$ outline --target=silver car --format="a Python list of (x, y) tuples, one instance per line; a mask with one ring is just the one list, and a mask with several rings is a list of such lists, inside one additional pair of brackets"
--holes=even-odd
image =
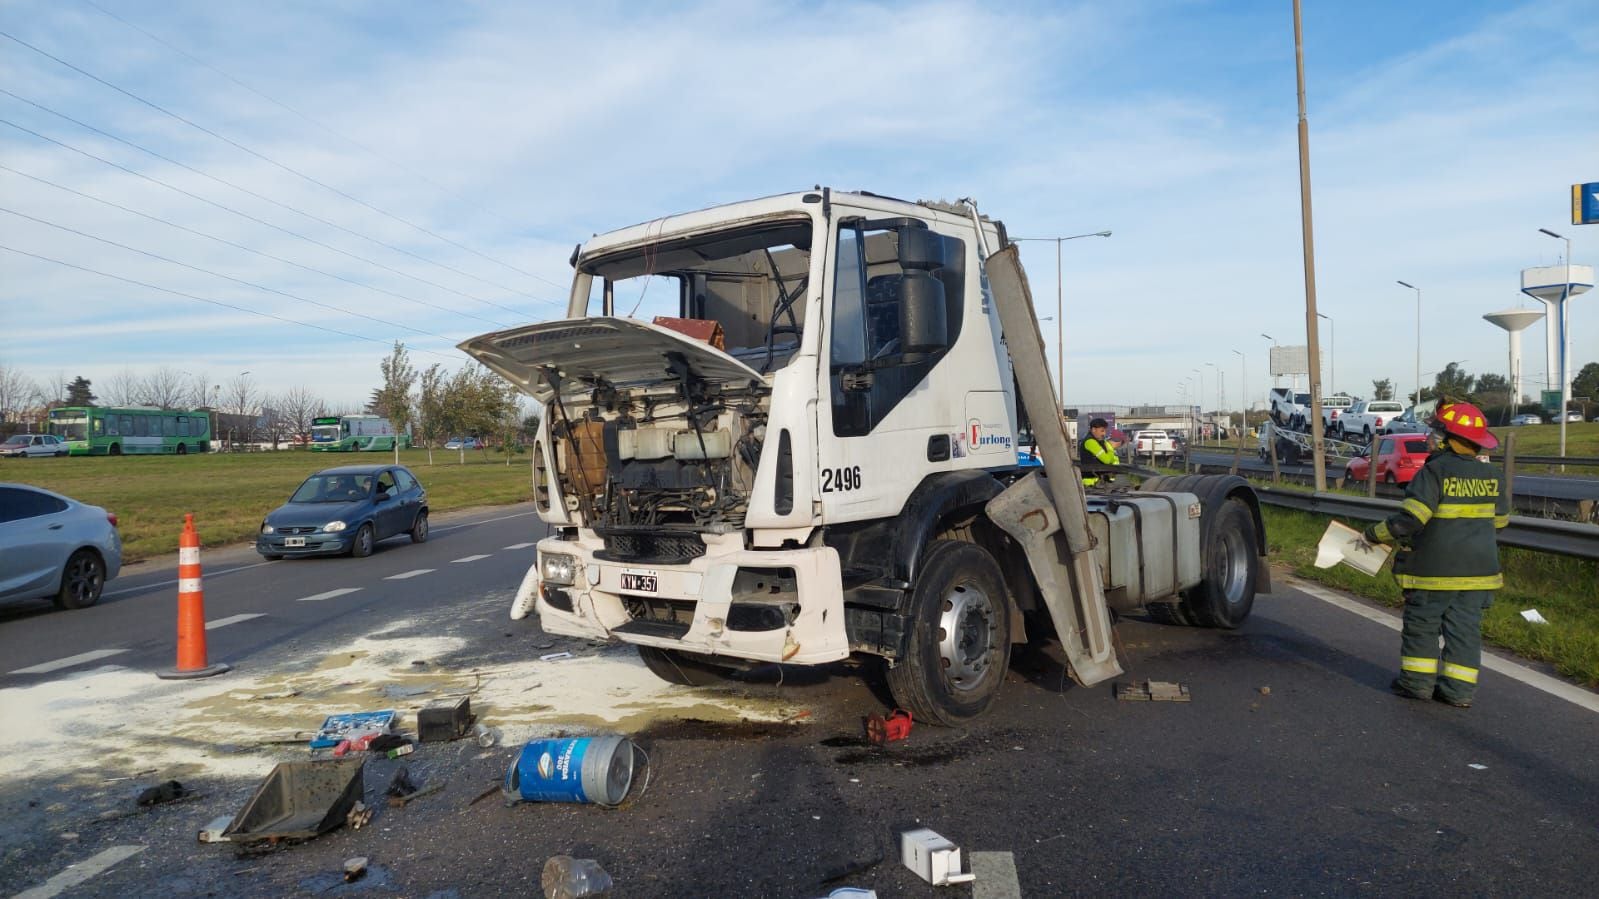
[(0, 445), (0, 456), (28, 457), (39, 456), (68, 456), (69, 446), (58, 435), (24, 433), (13, 435)]
[(0, 600), (51, 597), (60, 608), (81, 609), (97, 603), (106, 582), (118, 574), (122, 559), (122, 546), (115, 515), (99, 507), (87, 505), (44, 489), (15, 483), (0, 483)]

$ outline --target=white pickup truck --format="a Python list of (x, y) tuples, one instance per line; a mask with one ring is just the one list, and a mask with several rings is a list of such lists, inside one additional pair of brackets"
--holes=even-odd
[(1393, 432), (1405, 409), (1404, 402), (1393, 400), (1370, 400), (1357, 403), (1339, 416), (1336, 430), (1343, 437), (1359, 437), (1369, 442), (1374, 435), (1385, 435)]
[(1134, 454), (1138, 457), (1154, 457), (1159, 458), (1172, 456), (1175, 451), (1175, 444), (1168, 432), (1161, 430), (1144, 430), (1136, 433), (1134, 439)]
[(1272, 388), (1270, 392), (1271, 405), (1270, 413), (1277, 425), (1295, 430), (1303, 430), (1311, 410), (1311, 399), (1309, 393), (1296, 392), (1290, 388)]
[(1322, 397), (1321, 411), (1324, 433), (1331, 434), (1342, 433), (1341, 424), (1341, 416), (1349, 411), (1357, 402), (1355, 398), (1345, 395), (1331, 395)]

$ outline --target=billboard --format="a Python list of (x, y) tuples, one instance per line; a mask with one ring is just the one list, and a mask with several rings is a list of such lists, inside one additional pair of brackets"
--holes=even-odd
[(1572, 224), (1599, 224), (1599, 182), (1572, 185)]
[(1309, 371), (1308, 356), (1308, 347), (1304, 345), (1297, 346), (1272, 346), (1270, 352), (1270, 375), (1277, 376), (1307, 375)]

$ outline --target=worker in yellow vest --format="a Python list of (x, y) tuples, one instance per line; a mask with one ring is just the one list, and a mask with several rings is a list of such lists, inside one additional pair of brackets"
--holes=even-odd
[[(1089, 424), (1089, 435), (1080, 442), (1079, 460), (1084, 463), (1097, 462), (1106, 465), (1119, 465), (1119, 460), (1114, 443), (1107, 438), (1108, 424), (1104, 418), (1093, 418)], [(1090, 486), (1099, 483), (1100, 479), (1098, 475), (1085, 475), (1082, 479), (1084, 486)]]

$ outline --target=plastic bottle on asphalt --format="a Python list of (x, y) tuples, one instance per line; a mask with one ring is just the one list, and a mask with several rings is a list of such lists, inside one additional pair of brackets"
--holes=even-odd
[(564, 855), (557, 855), (548, 859), (542, 870), (541, 882), (546, 899), (576, 899), (604, 895), (612, 888), (612, 881), (607, 872), (593, 859), (577, 859)]

